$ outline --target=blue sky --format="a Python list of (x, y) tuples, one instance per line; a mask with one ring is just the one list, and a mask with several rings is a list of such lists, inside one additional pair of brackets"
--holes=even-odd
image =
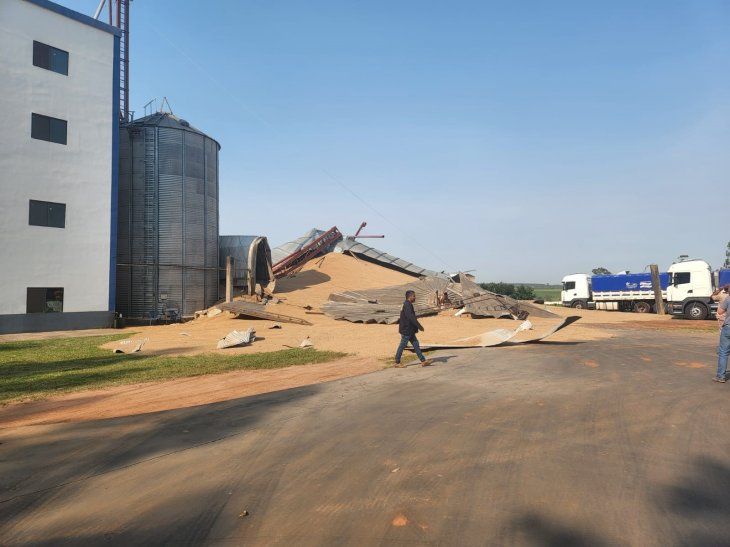
[[(476, 269), (479, 280), (557, 282), (564, 275), (602, 265), (610, 269), (640, 271), (652, 261), (665, 268), (681, 253), (706, 259), (717, 268), (730, 235), (730, 1), (511, 2), (317, 1), (310, 2), (133, 0), (131, 14), (131, 102), (139, 117), (147, 100), (167, 96), (174, 111), (221, 142), (221, 234), (265, 234), (274, 245), (296, 237), (310, 228), (336, 225), (349, 234), (365, 219), (371, 232), (388, 236), (376, 245), (428, 268), (449, 270)], [(63, 0), (64, 5), (93, 14), (97, 0)]]

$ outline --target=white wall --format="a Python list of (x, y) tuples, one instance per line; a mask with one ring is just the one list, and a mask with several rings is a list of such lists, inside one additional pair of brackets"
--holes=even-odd
[[(64, 312), (108, 310), (109, 292), (113, 95), (114, 35), (22, 0), (0, 0), (0, 314), (26, 313), (26, 287), (64, 287)], [(66, 229), (28, 225), (29, 199), (66, 203)], [(67, 146), (31, 138), (31, 112), (68, 120)], [(69, 52), (69, 75), (65, 76), (33, 65), (33, 39)]]

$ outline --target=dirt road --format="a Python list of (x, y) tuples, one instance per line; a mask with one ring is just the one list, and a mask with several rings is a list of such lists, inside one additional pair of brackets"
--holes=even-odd
[(61, 544), (68, 542), (96, 544), (375, 545), (389, 544), (496, 545), (672, 545), (727, 544), (730, 536), (730, 438), (726, 430), (730, 386), (711, 383), (714, 361), (714, 335), (623, 331), (622, 338), (543, 344), (512, 351), (493, 349), (442, 353), (435, 367), (391, 369), (353, 378), (189, 408), (130, 417), (17, 428), (0, 432), (0, 544)]
[(15, 403), (0, 408), (0, 430), (22, 426), (94, 420), (143, 414), (191, 407), (314, 384), (360, 375), (383, 369), (388, 365), (372, 358), (346, 357), (329, 362), (267, 370), (239, 370), (227, 373), (187, 377), (171, 380), (109, 387), (58, 395), (44, 400)]

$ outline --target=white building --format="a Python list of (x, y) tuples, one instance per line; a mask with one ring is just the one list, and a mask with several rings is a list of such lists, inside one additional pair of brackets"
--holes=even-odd
[(119, 116), (118, 29), (46, 0), (0, 0), (0, 207), (0, 333), (109, 326), (114, 311), (117, 179), (117, 149)]

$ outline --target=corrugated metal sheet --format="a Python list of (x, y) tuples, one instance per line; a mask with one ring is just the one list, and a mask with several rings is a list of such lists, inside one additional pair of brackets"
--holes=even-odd
[[(335, 244), (332, 249), (335, 252), (352, 254), (360, 258), (418, 277), (437, 277), (443, 279), (450, 279), (447, 274), (426, 269), (400, 258), (389, 254), (364, 244), (348, 236)], [(311, 243), (325, 232), (319, 229), (313, 228), (301, 237), (272, 249), (272, 262), (275, 264)]]
[(273, 249), (272, 250), (272, 263), (275, 264), (309, 244), (326, 232), (325, 231), (314, 228), (301, 237), (293, 241), (285, 243)]
[(241, 331), (233, 330), (218, 342), (217, 349), (222, 349), (250, 344), (256, 339), (254, 327), (251, 327), (245, 331)]
[(476, 348), (539, 342), (550, 336), (556, 332), (580, 320), (581, 316), (568, 316), (570, 317), (560, 318), (560, 321), (552, 326), (546, 331), (535, 333), (529, 321), (525, 321), (521, 326), (516, 329), (512, 330), (501, 329), (484, 333), (483, 334), (442, 344), (422, 344), (420, 349), (449, 349)]
[(239, 300), (235, 300), (231, 302), (217, 304), (216, 307), (222, 310), (227, 311), (242, 316), (252, 317), (274, 321), (292, 323), (310, 326), (313, 324), (306, 320), (291, 316), (274, 312), (271, 305), (266, 305), (258, 303)]
[(118, 249), (117, 311), (128, 317), (156, 317), (172, 309), (185, 316), (214, 304), (218, 298), (218, 143), (182, 120), (166, 113), (155, 113), (120, 128), (119, 242)]
[(436, 277), (444, 279), (449, 279), (448, 275), (444, 273), (426, 269), (400, 258), (394, 256), (364, 244), (350, 237), (346, 237), (335, 246), (335, 252), (347, 253), (356, 255), (361, 258), (377, 263), (383, 266), (398, 270), (404, 273), (416, 276)]
[(460, 286), (447, 279), (428, 277), (404, 284), (376, 289), (369, 289), (358, 291), (348, 291), (330, 294), (328, 301), (321, 306), (321, 310), (327, 315), (337, 319), (343, 319), (353, 322), (395, 324), (398, 320), (401, 308), (405, 299), (405, 292), (412, 289), (415, 293), (414, 309), (418, 317), (436, 314), (442, 307), (440, 300), (446, 292), (453, 302), (460, 298)]
[(418, 317), (438, 313), (441, 309), (465, 307), (466, 311), (474, 316), (485, 317), (523, 317), (529, 316), (555, 318), (555, 314), (531, 304), (495, 294), (481, 288), (464, 274), (460, 274), (461, 283), (438, 277), (424, 277), (406, 284), (358, 291), (349, 291), (331, 294), (328, 301), (320, 307), (324, 313), (336, 319), (343, 319), (353, 322), (393, 324), (398, 321), (401, 307), (407, 290), (413, 290), (415, 294), (414, 310)]
[(462, 297), (466, 312), (475, 316), (496, 318), (509, 316), (520, 317), (533, 316), (531, 317), (554, 318), (558, 316), (546, 309), (525, 301), (519, 301), (510, 297), (499, 295), (483, 289), (473, 281), (472, 282), (466, 274), (460, 273)]

